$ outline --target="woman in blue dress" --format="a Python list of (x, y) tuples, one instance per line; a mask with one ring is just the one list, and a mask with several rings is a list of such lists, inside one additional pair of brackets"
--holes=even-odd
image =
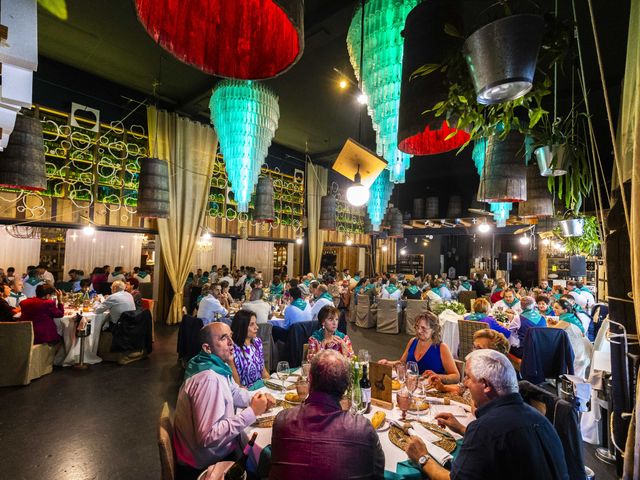
[(399, 363), (416, 362), (421, 375), (428, 378), (436, 376), (444, 383), (456, 383), (460, 381), (460, 375), (448, 346), (441, 342), (441, 328), (437, 316), (429, 311), (415, 317), (415, 324), (416, 337), (409, 341), (401, 358), (395, 361), (383, 359), (378, 363), (394, 366)]

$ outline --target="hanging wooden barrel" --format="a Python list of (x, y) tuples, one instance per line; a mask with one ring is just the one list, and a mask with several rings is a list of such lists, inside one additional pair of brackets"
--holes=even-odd
[(490, 137), (487, 143), (485, 161), (483, 168), (477, 197), (478, 201), (495, 203), (506, 202), (521, 202), (527, 200), (524, 136), (517, 132), (511, 132), (504, 140), (500, 140), (495, 136)]
[(421, 3), (412, 10), (407, 17), (402, 35), (404, 39), (401, 92), (398, 122), (398, 147), (401, 151), (415, 155), (424, 155), (437, 154), (459, 148), (469, 139), (468, 133), (454, 128), (442, 117), (436, 117), (434, 113), (429, 111), (435, 104), (446, 99), (448, 92), (445, 74), (437, 70), (423, 76), (411, 78), (412, 74), (420, 67), (426, 65), (438, 65), (444, 63), (447, 57), (461, 48), (459, 39), (444, 32), (446, 24), (454, 27), (460, 32), (464, 31), (460, 14), (462, 10), (460, 0), (430, 0)]
[(257, 222), (267, 222), (271, 223), (275, 220), (274, 203), (274, 195), (273, 182), (271, 178), (267, 176), (260, 176), (258, 179), (255, 196), (255, 205), (253, 218)]
[(391, 216), (394, 209), (393, 204), (389, 203), (384, 215), (382, 222), (382, 226), (387, 227), (391, 226)]
[(410, 212), (406, 211), (403, 214), (403, 223), (408, 224), (411, 222), (411, 216)]
[(367, 234), (373, 234), (377, 233), (373, 228), (373, 226), (369, 217), (367, 213), (364, 218), (364, 233)]
[(389, 237), (394, 238), (402, 238), (404, 235), (403, 216), (399, 209), (394, 208), (390, 214), (390, 224)]
[(431, 219), (439, 217), (439, 197), (436, 196), (426, 197), (426, 204), (425, 213), (427, 219)]
[(547, 185), (548, 181), (547, 177), (540, 176), (538, 169), (536, 165), (531, 165), (527, 167), (527, 200), (518, 204), (518, 215), (525, 218), (532, 217), (544, 217), (553, 216), (554, 212), (553, 205), (553, 199)]
[(326, 195), (321, 198), (321, 204), (319, 224), (319, 229), (324, 230), (328, 230), (332, 231), (336, 230), (337, 226), (336, 219), (337, 219), (336, 206), (337, 206), (335, 197), (331, 195)]
[(137, 211), (138, 215), (146, 217), (157, 218), (167, 218), (170, 212), (169, 175), (168, 162), (155, 158), (148, 158), (141, 161), (139, 181)]
[(425, 218), (425, 200), (422, 198), (415, 198), (413, 202), (413, 218), (416, 219), (421, 219)]
[(457, 218), (461, 216), (462, 210), (462, 201), (461, 196), (457, 195), (453, 195), (449, 197), (449, 202), (447, 212), (447, 218)]
[(0, 187), (38, 191), (46, 190), (47, 185), (42, 124), (37, 118), (23, 115), (17, 115), (14, 129), (10, 136), (8, 145), (0, 155)]

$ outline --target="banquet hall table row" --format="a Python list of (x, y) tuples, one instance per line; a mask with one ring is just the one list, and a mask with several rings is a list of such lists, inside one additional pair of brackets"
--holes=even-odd
[(79, 313), (91, 323), (91, 334), (85, 338), (84, 363), (89, 364), (94, 364), (99, 363), (103, 360), (97, 355), (100, 335), (106, 315), (101, 313), (85, 312), (65, 309), (65, 317), (54, 319), (58, 333), (63, 339), (65, 349), (61, 349), (54, 360), (54, 365), (61, 366), (71, 366), (79, 363), (80, 359), (81, 339), (76, 334), (77, 325), (76, 318), (76, 314)]

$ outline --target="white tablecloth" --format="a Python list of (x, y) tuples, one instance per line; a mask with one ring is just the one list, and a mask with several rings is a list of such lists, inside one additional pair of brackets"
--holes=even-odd
[(457, 319), (453, 318), (444, 318), (440, 317), (440, 324), (442, 328), (442, 342), (446, 344), (449, 348), (454, 358), (456, 359), (458, 358), (459, 338), (459, 329)]
[[(65, 317), (54, 319), (57, 328), (58, 334), (63, 337), (64, 345), (64, 357), (60, 354), (56, 356), (54, 364), (60, 366), (70, 366), (79, 362), (80, 350), (80, 338), (76, 337), (75, 332), (77, 325), (75, 319), (76, 313), (66, 312)], [(105, 314), (97, 314), (90, 312), (84, 312), (81, 314), (91, 322), (91, 334), (85, 340), (84, 363), (91, 364), (101, 363), (102, 359), (97, 354), (99, 339), (103, 323), (105, 319)]]
[[(388, 419), (400, 420), (401, 412), (396, 406), (391, 410), (384, 410), (372, 405), (371, 412), (365, 416), (370, 419), (376, 411), (381, 410), (385, 412), (387, 420), (382, 431), (378, 431), (380, 442), (385, 455), (385, 470), (392, 472), (396, 472), (396, 467), (398, 463), (407, 460), (407, 454), (392, 443), (388, 434)], [(271, 444), (272, 428), (259, 428), (252, 426), (246, 429), (243, 438), (244, 445), (252, 435), (254, 431), (258, 433), (256, 440), (249, 459), (249, 468), (255, 470), (259, 460), (263, 448)], [(476, 418), (469, 413), (464, 417), (458, 417), (458, 419), (463, 425), (467, 425)], [(265, 392), (270, 393), (277, 398), (282, 398), (282, 394), (264, 387), (255, 392)], [(433, 414), (428, 410), (422, 415), (421, 419), (428, 422), (433, 422)], [(459, 405), (452, 401), (451, 411), (455, 410), (459, 411)], [(282, 408), (278, 408), (271, 411), (268, 415), (276, 414)], [(448, 407), (442, 405), (438, 406), (439, 411), (445, 411)], [(408, 417), (415, 418), (415, 414), (409, 412)]]

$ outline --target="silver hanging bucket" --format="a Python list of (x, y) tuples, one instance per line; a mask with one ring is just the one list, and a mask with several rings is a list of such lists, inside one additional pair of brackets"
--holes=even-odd
[(563, 220), (559, 221), (560, 226), (564, 237), (577, 237), (583, 235), (584, 225), (584, 219), (580, 218), (575, 219), (571, 219)]
[(546, 146), (537, 148), (534, 152), (538, 165), (540, 175), (544, 177), (565, 175), (567, 173), (565, 164), (566, 162), (566, 157), (565, 153), (566, 149), (566, 145), (554, 145), (552, 146)]

